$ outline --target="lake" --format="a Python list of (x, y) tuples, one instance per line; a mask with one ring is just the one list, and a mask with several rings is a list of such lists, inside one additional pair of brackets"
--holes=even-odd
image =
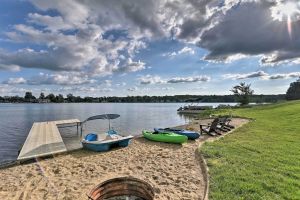
[[(82, 120), (94, 115), (109, 113), (114, 113), (119, 114), (122, 116), (112, 122), (112, 126), (123, 135), (139, 135), (143, 129), (147, 129), (151, 130), (155, 127), (164, 127), (180, 125), (188, 122), (188, 118), (177, 114), (177, 110), (179, 107), (184, 105), (184, 103), (73, 103), (69, 103), (67, 104), (0, 104), (0, 134), (1, 138), (0, 143), (0, 163), (8, 162), (16, 160), (18, 151), (22, 146), (29, 132), (31, 127), (34, 122), (68, 119), (76, 118)], [(108, 122), (103, 120), (96, 120), (88, 123), (84, 128), (84, 133), (104, 131), (108, 129)], [(65, 128), (61, 130), (63, 137), (76, 137), (76, 130)], [(202, 103), (203, 106), (208, 105), (215, 106), (220, 103)]]

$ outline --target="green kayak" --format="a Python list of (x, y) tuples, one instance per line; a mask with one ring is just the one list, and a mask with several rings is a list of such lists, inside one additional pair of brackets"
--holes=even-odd
[(161, 142), (174, 143), (181, 144), (188, 141), (188, 137), (184, 135), (181, 135), (169, 132), (162, 132), (160, 133), (143, 130), (145, 131), (142, 132), (144, 137), (150, 140), (155, 141)]

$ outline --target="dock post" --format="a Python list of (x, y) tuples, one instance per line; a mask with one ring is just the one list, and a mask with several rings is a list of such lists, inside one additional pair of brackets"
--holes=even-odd
[(77, 136), (79, 136), (79, 130), (78, 123), (76, 124), (77, 126)]
[(82, 140), (83, 130), (82, 123), (80, 126), (81, 131), (80, 136), (81, 141)]

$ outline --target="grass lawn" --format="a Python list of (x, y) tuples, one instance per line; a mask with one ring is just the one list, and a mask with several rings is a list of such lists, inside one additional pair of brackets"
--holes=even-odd
[(300, 200), (300, 100), (291, 102), (241, 109), (232, 110), (233, 115), (254, 118), (256, 121), (252, 121), (229, 135), (217, 141), (205, 143), (200, 150), (206, 159), (208, 164), (210, 177), (210, 191), (209, 198), (215, 200), (232, 200), (237, 199), (250, 200), (259, 200), (257, 199), (270, 200), (284, 199), (293, 200)]

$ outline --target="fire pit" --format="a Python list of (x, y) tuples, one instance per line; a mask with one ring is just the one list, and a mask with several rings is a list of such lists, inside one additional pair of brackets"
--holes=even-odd
[(91, 190), (88, 194), (88, 198), (91, 200), (110, 200), (117, 199), (148, 200), (153, 200), (154, 198), (154, 191), (151, 185), (144, 181), (131, 177), (119, 177), (121, 178), (116, 178), (108, 180), (98, 185)]

